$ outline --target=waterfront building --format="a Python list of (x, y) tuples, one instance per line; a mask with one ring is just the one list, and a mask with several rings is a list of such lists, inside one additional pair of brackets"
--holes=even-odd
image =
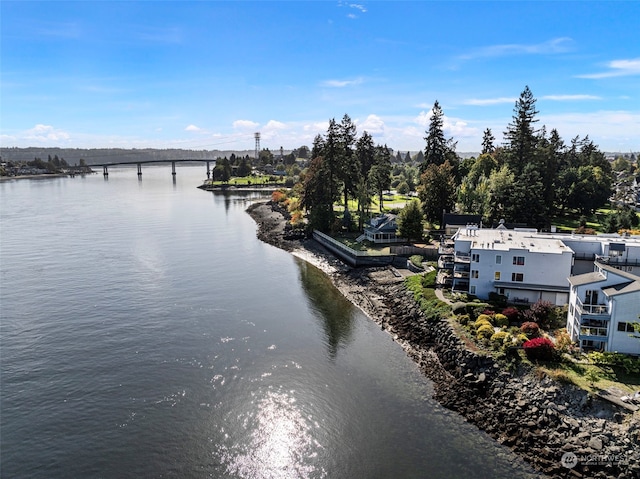
[(577, 342), (581, 350), (586, 351), (596, 350), (601, 351), (611, 351), (636, 355), (640, 355), (640, 334), (634, 330), (633, 323), (640, 321), (640, 277), (612, 266), (596, 262), (595, 271), (570, 277), (570, 293), (566, 328), (573, 341)]
[(452, 290), (471, 294), (486, 300), (491, 292), (505, 296), (512, 303), (533, 303), (539, 300), (545, 300), (557, 305), (567, 304), (569, 293), (567, 278), (571, 273), (573, 257), (573, 251), (560, 240), (539, 235), (535, 229), (520, 229), (508, 230), (502, 225), (495, 229), (482, 229), (473, 225), (458, 229), (453, 237), (454, 245)]

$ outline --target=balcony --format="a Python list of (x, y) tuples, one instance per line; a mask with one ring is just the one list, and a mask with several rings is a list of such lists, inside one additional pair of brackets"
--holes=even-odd
[(580, 315), (599, 316), (606, 316), (606, 320), (610, 318), (610, 315), (608, 311), (608, 305), (602, 304), (585, 304), (578, 298), (576, 298), (576, 307), (577, 311)]
[(470, 263), (471, 261), (471, 255), (467, 253), (457, 252), (456, 250), (455, 255), (455, 262), (458, 263)]
[(438, 268), (443, 269), (453, 269), (454, 265), (454, 256), (452, 255), (443, 255), (438, 258)]
[(459, 270), (454, 270), (454, 278), (459, 279), (466, 279), (468, 280), (470, 276), (470, 272), (469, 271)]
[(586, 339), (597, 340), (606, 340), (608, 336), (608, 328), (583, 327), (581, 327), (579, 336), (580, 340)]

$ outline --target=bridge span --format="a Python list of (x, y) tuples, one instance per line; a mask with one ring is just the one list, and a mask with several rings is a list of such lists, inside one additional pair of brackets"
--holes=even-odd
[(212, 170), (211, 167), (211, 162), (215, 168), (216, 160), (214, 159), (188, 159), (151, 160), (125, 161), (118, 161), (91, 165), (91, 166), (102, 167), (104, 176), (108, 178), (108, 167), (112, 166), (131, 165), (137, 165), (137, 174), (140, 179), (142, 176), (142, 164), (163, 163), (171, 163), (172, 167), (172, 176), (176, 177), (176, 163), (198, 162), (202, 162), (206, 163), (206, 169), (207, 179), (210, 179)]

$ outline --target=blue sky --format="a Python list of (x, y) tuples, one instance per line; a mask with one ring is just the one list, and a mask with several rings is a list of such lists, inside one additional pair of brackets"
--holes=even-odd
[(254, 132), (261, 132), (261, 146), (276, 149), (310, 145), (318, 133), (324, 134), (329, 120), (347, 114), (357, 123), (358, 133), (369, 131), (378, 143), (400, 150), (422, 150), (431, 108), (437, 99), (445, 112), (445, 134), (458, 141), (458, 152), (479, 151), (484, 128), (490, 128), (499, 142), (512, 116), (515, 101), (527, 84), (537, 99), (539, 125), (557, 129), (566, 142), (576, 135), (588, 136), (605, 151), (640, 151), (640, 2), (545, 2), (379, 1), (350, 3), (339, 1), (275, 1), (122, 2), (104, 1), (46, 2), (0, 1), (1, 40), (0, 133), (2, 146), (228, 149), (254, 149)]

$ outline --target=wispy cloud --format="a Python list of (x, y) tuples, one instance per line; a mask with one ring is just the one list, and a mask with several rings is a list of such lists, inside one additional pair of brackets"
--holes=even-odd
[(233, 122), (233, 128), (236, 129), (246, 130), (249, 129), (254, 129), (258, 127), (259, 123), (251, 121), (252, 120), (237, 120)]
[(185, 131), (196, 132), (202, 131), (201, 130), (201, 128), (196, 126), (197, 125), (189, 124), (185, 129)]
[(573, 48), (573, 40), (568, 37), (559, 37), (545, 42), (533, 44), (500, 44), (483, 47), (473, 50), (466, 54), (458, 56), (458, 60), (471, 60), (481, 58), (499, 57), (517, 55), (541, 55), (563, 53), (569, 51)]
[[(449, 117), (444, 114), (442, 118), (443, 124), (443, 131), (449, 135), (455, 138), (468, 137), (472, 137), (478, 134), (477, 128), (469, 126), (467, 122), (461, 119)], [(425, 128), (428, 128), (430, 122), (433, 115), (433, 108), (427, 112), (423, 111), (412, 121)]]
[(602, 98), (598, 96), (583, 94), (575, 94), (571, 95), (545, 95), (540, 98), (544, 100), (557, 101), (572, 101), (595, 100), (601, 100)]
[[(365, 5), (357, 3), (341, 2), (339, 2), (338, 5), (340, 7), (344, 7), (348, 8), (352, 10), (356, 10), (359, 13), (366, 13), (367, 11)], [(347, 14), (347, 17), (351, 19), (355, 19), (359, 17), (360, 16), (356, 13), (351, 12)]]
[(476, 99), (468, 99), (461, 102), (466, 105), (479, 106), (488, 106), (500, 104), (511, 103), (515, 103), (518, 99), (514, 97), (497, 97), (499, 98)]
[(597, 73), (577, 75), (578, 78), (598, 79), (623, 76), (640, 75), (640, 58), (636, 58), (634, 59), (626, 59), (614, 60), (607, 63), (608, 70), (603, 72)]
[(342, 88), (346, 87), (359, 85), (364, 82), (363, 78), (359, 77), (352, 80), (339, 80), (335, 79), (331, 80), (326, 80), (322, 82), (322, 86), (336, 88)]

